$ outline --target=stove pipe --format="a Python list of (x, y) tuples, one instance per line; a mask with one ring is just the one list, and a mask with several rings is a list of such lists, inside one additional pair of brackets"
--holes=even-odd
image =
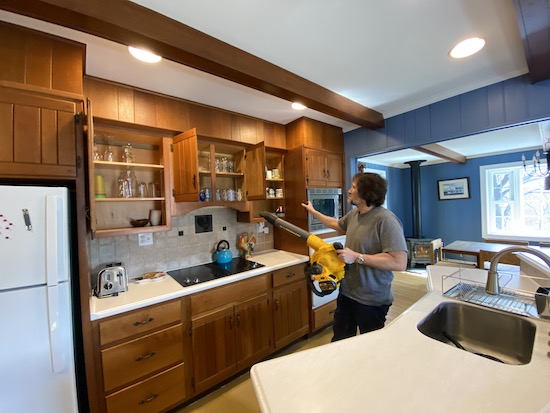
[(411, 167), (411, 181), (412, 201), (413, 223), (413, 238), (420, 239), (422, 238), (421, 210), (421, 197), (420, 164), (426, 160), (418, 160), (414, 161), (404, 162)]

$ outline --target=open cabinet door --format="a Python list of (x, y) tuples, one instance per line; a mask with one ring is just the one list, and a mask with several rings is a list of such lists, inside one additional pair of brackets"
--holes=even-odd
[(261, 200), (266, 198), (265, 190), (266, 186), (265, 171), (266, 159), (265, 150), (265, 146), (263, 142), (260, 143), (246, 149), (246, 170), (245, 174), (246, 196), (246, 200)]
[[(97, 218), (95, 202), (91, 202), (95, 197), (95, 185), (91, 185), (95, 180), (95, 166), (93, 161), (89, 161), (88, 163), (89, 201), (89, 209), (90, 229), (93, 237), (95, 237), (95, 233), (97, 229)], [(92, 106), (90, 99), (86, 99), (87, 113), (87, 154), (94, 154), (94, 146), (95, 142), (94, 135), (95, 134), (94, 129)]]
[(197, 138), (196, 129), (194, 128), (173, 137), (173, 172), (174, 200), (177, 202), (194, 202), (199, 200), (198, 163)]

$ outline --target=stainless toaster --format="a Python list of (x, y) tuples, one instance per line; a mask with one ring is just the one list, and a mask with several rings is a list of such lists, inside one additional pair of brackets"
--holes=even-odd
[(98, 298), (102, 298), (111, 296), (115, 296), (122, 292), (126, 292), (128, 289), (128, 280), (125, 267), (121, 265), (108, 265), (98, 272), (96, 284), (95, 293)]

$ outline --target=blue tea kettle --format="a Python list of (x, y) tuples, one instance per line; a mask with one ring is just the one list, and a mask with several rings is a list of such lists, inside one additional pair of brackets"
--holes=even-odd
[(215, 255), (215, 259), (216, 263), (221, 264), (226, 264), (232, 261), (233, 257), (231, 252), (230, 249), (229, 242), (226, 240), (221, 240), (217, 245)]

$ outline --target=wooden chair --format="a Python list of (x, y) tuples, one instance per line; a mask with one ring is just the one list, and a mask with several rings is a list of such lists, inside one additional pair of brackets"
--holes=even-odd
[(431, 265), (441, 265), (459, 267), (469, 267), (476, 268), (476, 263), (464, 261), (454, 260), (449, 260), (444, 257), (443, 252), (443, 243), (441, 238), (432, 240), (430, 243), (431, 245), (430, 253)]
[[(519, 274), (520, 270), (520, 259), (514, 254), (506, 254), (500, 258), (497, 268), (497, 270), (501, 270), (506, 272), (515, 273)], [(480, 260), (483, 264), (485, 269), (489, 269), (491, 259), (498, 253), (484, 250), (480, 250)]]
[(491, 243), (506, 244), (519, 245), (524, 246), (528, 246), (530, 242), (526, 241), (522, 241), (506, 240), (498, 240), (484, 239), (483, 241), (486, 243)]
[(544, 248), (550, 248), (550, 242), (539, 242), (539, 247)]

